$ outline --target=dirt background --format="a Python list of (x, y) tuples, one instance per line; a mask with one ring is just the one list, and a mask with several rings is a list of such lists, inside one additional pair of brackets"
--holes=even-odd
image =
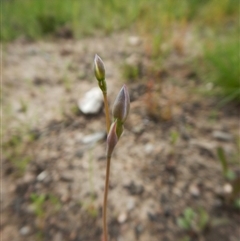
[[(110, 241), (160, 241), (188, 240), (211, 241), (238, 241), (240, 236), (240, 212), (227, 202), (223, 193), (228, 191), (229, 184), (223, 176), (221, 166), (216, 154), (217, 146), (222, 147), (231, 163), (231, 167), (235, 172), (239, 172), (239, 156), (237, 142), (239, 131), (239, 107), (232, 104), (218, 108), (219, 99), (199, 94), (199, 90), (211, 90), (211, 84), (206, 84), (190, 64), (196, 55), (201, 53), (201, 48), (192, 49), (193, 37), (184, 34), (182, 42), (173, 41), (161, 47), (171, 49), (158, 65), (153, 61), (147, 40), (127, 33), (116, 33), (107, 37), (94, 37), (78, 40), (57, 40), (46, 42), (31, 42), (21, 39), (4, 46), (2, 71), (3, 144), (1, 188), (1, 241), (32, 241), (36, 240), (55, 241), (74, 241), (101, 240), (101, 218), (105, 171), (105, 120), (103, 108), (97, 115), (84, 115), (77, 109), (77, 104), (86, 92), (97, 85), (93, 72), (93, 60), (96, 53), (102, 58), (105, 64), (110, 107), (123, 83), (127, 83), (131, 99), (131, 108), (124, 132), (112, 158), (109, 196), (108, 201), (108, 218)], [(196, 211), (200, 208), (206, 210), (210, 217), (207, 227), (199, 231), (193, 229), (185, 231), (177, 225), (177, 220), (188, 206)], [(137, 75), (126, 78), (126, 68), (124, 64), (137, 69)], [(98, 141), (88, 141), (89, 135), (98, 133), (103, 138)], [(212, 224), (217, 220), (219, 225)]]

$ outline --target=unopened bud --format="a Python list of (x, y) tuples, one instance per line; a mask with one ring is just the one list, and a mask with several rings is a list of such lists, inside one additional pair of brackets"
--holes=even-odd
[(118, 94), (118, 95), (114, 103), (113, 108), (113, 115), (114, 119), (120, 120), (122, 124), (124, 123), (128, 115), (130, 107), (130, 99), (128, 91), (126, 85), (123, 85), (123, 86)]
[(118, 137), (116, 132), (117, 122), (116, 120), (115, 122), (113, 122), (110, 128), (107, 138), (107, 156), (109, 157), (111, 156), (114, 149), (117, 143), (119, 138)]
[(105, 69), (104, 64), (101, 58), (96, 54), (94, 60), (94, 68), (95, 76), (98, 81), (98, 84), (103, 93), (107, 94), (107, 87), (105, 79)]
[(94, 60), (94, 70), (96, 78), (98, 81), (102, 81), (105, 80), (105, 69), (104, 64), (101, 58), (96, 54)]

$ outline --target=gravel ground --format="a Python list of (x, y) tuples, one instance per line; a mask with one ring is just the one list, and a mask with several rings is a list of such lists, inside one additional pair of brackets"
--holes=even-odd
[[(110, 106), (123, 83), (127, 83), (131, 98), (131, 109), (124, 133), (114, 153), (111, 166), (110, 189), (108, 203), (108, 217), (110, 241), (173, 241), (177, 240), (184, 241), (238, 241), (240, 236), (239, 226), (240, 214), (228, 198), (232, 185), (222, 176), (222, 169), (217, 156), (217, 147), (222, 147), (234, 172), (238, 175), (240, 170), (237, 144), (239, 125), (239, 107), (231, 104), (217, 109), (217, 99), (200, 95), (197, 90), (207, 88), (188, 64), (196, 54), (188, 49), (192, 46), (184, 42), (179, 52), (179, 45), (169, 53), (160, 66), (156, 67), (150, 54), (147, 41), (127, 33), (117, 33), (110, 36), (89, 38), (78, 40), (57, 40), (53, 42), (29, 42), (22, 39), (4, 46), (3, 51), (3, 143), (1, 190), (1, 241), (32, 241), (36, 240), (53, 241), (78, 241), (101, 240), (101, 218), (105, 171), (105, 119), (103, 109), (92, 115), (85, 115), (78, 110), (78, 101), (82, 99), (85, 93), (96, 86), (92, 68), (95, 53), (99, 54), (105, 62)], [(181, 229), (177, 223), (186, 208), (191, 208), (196, 213), (190, 230)], [(197, 225), (201, 211), (210, 217), (203, 229)], [(127, 69), (137, 69), (137, 76), (126, 75)]]

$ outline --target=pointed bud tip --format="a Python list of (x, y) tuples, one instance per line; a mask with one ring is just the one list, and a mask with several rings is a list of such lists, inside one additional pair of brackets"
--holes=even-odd
[(96, 54), (95, 53), (94, 62), (94, 68), (95, 76), (98, 81), (103, 81), (105, 78), (105, 69), (104, 64), (101, 58)]
[(113, 116), (114, 118), (119, 120), (123, 123), (124, 123), (128, 115), (130, 107), (130, 99), (128, 91), (127, 86), (126, 87), (125, 83), (119, 92), (117, 97), (114, 103), (113, 108)]
[(99, 61), (97, 60), (100, 59), (101, 60), (100, 56), (97, 54), (95, 54), (94, 61), (95, 62)]

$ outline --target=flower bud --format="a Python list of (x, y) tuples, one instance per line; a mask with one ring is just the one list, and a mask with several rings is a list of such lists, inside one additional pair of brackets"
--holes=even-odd
[(107, 87), (105, 79), (105, 69), (104, 64), (101, 58), (96, 54), (94, 60), (94, 68), (95, 76), (98, 81), (99, 86), (103, 93), (107, 93)]
[(94, 60), (94, 68), (95, 76), (98, 81), (102, 81), (105, 80), (105, 69), (104, 64), (101, 58), (96, 54)]
[(113, 122), (110, 128), (107, 138), (107, 156), (109, 157), (111, 156), (114, 149), (117, 143), (119, 138), (118, 137), (116, 131), (117, 131), (116, 129), (117, 125), (117, 121)]
[(118, 119), (122, 123), (124, 123), (128, 115), (130, 107), (130, 99), (128, 91), (126, 85), (123, 85), (123, 86), (118, 94), (118, 95), (113, 105), (113, 115), (114, 119)]

